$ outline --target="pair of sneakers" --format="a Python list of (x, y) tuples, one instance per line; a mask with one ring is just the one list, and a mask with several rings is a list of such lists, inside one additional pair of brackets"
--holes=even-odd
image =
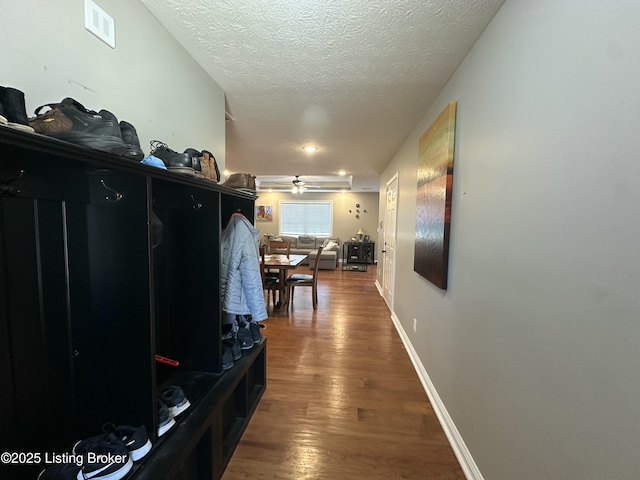
[(148, 437), (145, 427), (117, 426), (109, 423), (104, 425), (102, 434), (77, 442), (73, 447), (69, 458), (73, 458), (73, 463), (58, 464), (44, 470), (38, 475), (38, 480), (83, 480), (89, 478), (93, 480), (119, 480), (125, 477), (133, 467), (133, 462), (140, 460), (146, 456), (151, 449), (152, 445)]
[(222, 335), (222, 367), (223, 371), (229, 370), (234, 366), (234, 362), (240, 359), (242, 355), (237, 333), (229, 326), (229, 330)]
[(86, 109), (83, 105), (68, 96), (59, 103), (42, 105), (35, 110), (35, 116), (27, 120), (35, 132), (72, 143), (122, 156), (131, 160), (142, 161), (144, 157), (135, 128), (131, 123), (124, 121), (119, 122), (115, 115), (109, 111), (103, 109), (98, 112)]
[(263, 337), (259, 331), (266, 326), (252, 321), (250, 315), (236, 315), (232, 324), (227, 325), (228, 329), (222, 335), (222, 367), (223, 371), (229, 370), (234, 366), (234, 362), (240, 359), (242, 355), (242, 350), (246, 350), (250, 349), (256, 344), (260, 343)]
[(162, 436), (173, 427), (176, 423), (174, 418), (178, 416), (189, 408), (191, 404), (185, 395), (181, 387), (177, 386), (170, 386), (158, 394), (157, 402), (158, 410), (158, 437)]
[(259, 344), (262, 340), (262, 336), (260, 330), (266, 326), (253, 321), (251, 315), (236, 315), (236, 320), (238, 329), (237, 333), (238, 341), (242, 350), (247, 350), (252, 348), (255, 344)]

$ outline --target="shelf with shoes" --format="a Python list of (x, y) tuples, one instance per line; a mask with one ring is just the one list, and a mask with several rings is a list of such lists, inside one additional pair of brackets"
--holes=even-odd
[[(96, 435), (107, 421), (120, 425), (145, 426), (154, 448), (133, 467), (126, 479), (219, 478), (265, 388), (265, 341), (246, 351), (230, 370), (223, 373), (219, 291), (220, 235), (224, 221), (236, 210), (253, 219), (255, 196), (190, 176), (155, 168), (110, 154), (42, 135), (1, 127), (0, 136), (0, 346), (0, 400), (4, 406), (0, 418), (0, 447), (5, 451), (64, 452), (78, 440)], [(180, 386), (192, 405), (177, 417), (176, 426), (159, 438), (157, 395), (171, 385)], [(37, 478), (41, 464), (13, 469), (10, 478)], [(180, 471), (192, 469), (194, 465), (208, 465), (212, 475), (181, 477)], [(180, 361), (178, 369), (156, 363), (155, 354)], [(171, 469), (157, 467), (164, 461), (171, 461)]]

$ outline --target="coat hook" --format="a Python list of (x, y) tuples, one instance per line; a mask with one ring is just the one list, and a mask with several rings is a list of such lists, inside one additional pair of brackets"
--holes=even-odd
[(197, 210), (201, 209), (203, 205), (196, 199), (195, 199), (194, 195), (191, 195), (191, 197), (193, 204), (193, 209)]
[(12, 185), (13, 182), (18, 180), (22, 178), (25, 173), (25, 169), (21, 169), (17, 177), (8, 180), (0, 179), (0, 196), (14, 196), (21, 192), (16, 188)]
[(104, 180), (101, 179), (100, 182), (104, 188), (108, 190), (109, 191), (114, 193), (114, 197), (113, 199), (108, 196), (104, 197), (107, 201), (115, 203), (121, 200), (122, 200), (123, 196), (121, 193), (110, 187), (106, 184)]

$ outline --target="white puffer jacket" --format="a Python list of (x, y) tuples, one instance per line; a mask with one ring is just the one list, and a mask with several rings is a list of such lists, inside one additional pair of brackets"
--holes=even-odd
[(268, 317), (265, 306), (258, 243), (259, 232), (241, 213), (235, 213), (231, 216), (227, 228), (223, 230), (221, 238), (222, 249), (221, 288), (222, 308), (224, 312), (240, 315), (251, 315), (254, 321), (264, 320)]

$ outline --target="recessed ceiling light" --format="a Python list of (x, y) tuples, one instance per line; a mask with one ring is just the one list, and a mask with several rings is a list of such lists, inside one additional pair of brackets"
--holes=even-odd
[(337, 173), (342, 176), (346, 175), (346, 171), (342, 170), (341, 170)]
[(318, 147), (310, 145), (308, 145), (301, 148), (308, 153), (313, 153), (317, 151), (318, 149)]

